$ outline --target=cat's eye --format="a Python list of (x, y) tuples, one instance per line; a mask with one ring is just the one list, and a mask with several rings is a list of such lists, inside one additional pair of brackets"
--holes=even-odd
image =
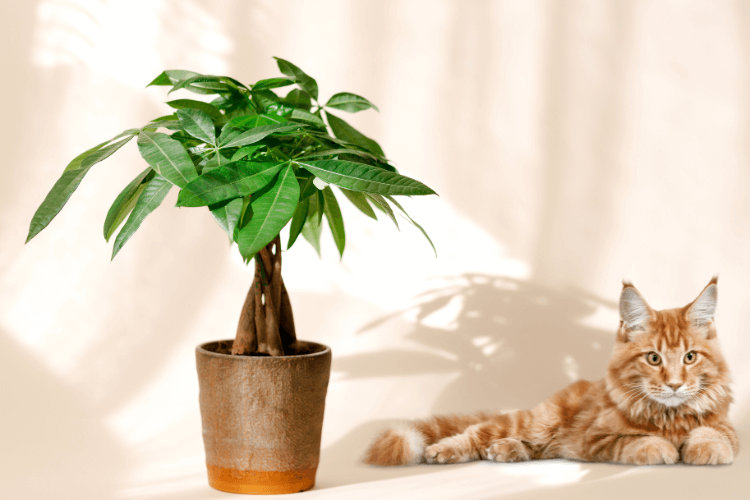
[(646, 355), (647, 362), (652, 365), (656, 365), (660, 364), (661, 360), (661, 357), (655, 352), (651, 352)]
[(697, 358), (697, 354), (695, 351), (691, 351), (687, 353), (686, 353), (684, 357), (684, 360), (685, 364), (691, 364), (695, 362)]

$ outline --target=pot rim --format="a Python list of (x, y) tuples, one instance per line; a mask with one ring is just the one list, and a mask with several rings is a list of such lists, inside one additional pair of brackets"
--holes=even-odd
[(314, 345), (324, 347), (324, 349), (317, 352), (305, 354), (299, 354), (279, 356), (240, 356), (229, 354), (218, 353), (205, 349), (206, 345), (221, 342), (233, 342), (235, 339), (223, 339), (221, 340), (215, 340), (204, 342), (196, 346), (196, 353), (223, 358), (228, 358), (250, 360), (254, 362), (262, 362), (263, 359), (274, 360), (297, 359), (309, 357), (321, 356), (331, 352), (331, 348), (325, 344), (309, 341), (299, 340), (299, 342), (303, 342)]

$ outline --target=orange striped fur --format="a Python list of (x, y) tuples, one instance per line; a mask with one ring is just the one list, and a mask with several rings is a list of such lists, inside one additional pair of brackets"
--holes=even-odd
[(639, 464), (670, 464), (680, 461), (692, 464), (730, 464), (739, 450), (737, 435), (726, 417), (732, 401), (728, 368), (718, 346), (714, 321), (718, 281), (715, 276), (695, 301), (682, 308), (658, 311), (652, 310), (632, 284), (624, 281), (620, 302), (620, 326), (605, 378), (597, 382), (579, 381), (558, 392), (533, 409), (504, 414), (483, 412), (462, 416), (437, 416), (384, 431), (367, 450), (364, 462), (382, 466), (428, 463), (454, 463), (483, 459), (501, 462), (559, 458)]

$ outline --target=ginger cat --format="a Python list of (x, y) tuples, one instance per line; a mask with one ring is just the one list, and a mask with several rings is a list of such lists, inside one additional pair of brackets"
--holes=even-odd
[(482, 412), (464, 416), (437, 416), (384, 431), (368, 449), (364, 462), (380, 466), (426, 463), (454, 463), (482, 459), (504, 462), (558, 458), (638, 464), (672, 464), (679, 461), (690, 464), (730, 464), (739, 450), (738, 438), (726, 415), (732, 399), (728, 369), (718, 345), (714, 320), (717, 297), (717, 280), (715, 276), (695, 301), (682, 308), (654, 311), (632, 284), (624, 281), (619, 305), (621, 321), (605, 378), (597, 382), (579, 381), (558, 392), (535, 408), (506, 414)]

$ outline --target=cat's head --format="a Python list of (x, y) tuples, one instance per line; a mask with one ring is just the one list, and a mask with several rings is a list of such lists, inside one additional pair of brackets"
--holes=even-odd
[(624, 281), (620, 299), (620, 325), (614, 350), (609, 363), (606, 380), (610, 395), (619, 408), (632, 416), (652, 416), (660, 412), (702, 415), (725, 408), (731, 400), (728, 368), (719, 348), (714, 317), (717, 300), (717, 279), (715, 276), (693, 302), (681, 308), (658, 311), (653, 310), (632, 284)]

